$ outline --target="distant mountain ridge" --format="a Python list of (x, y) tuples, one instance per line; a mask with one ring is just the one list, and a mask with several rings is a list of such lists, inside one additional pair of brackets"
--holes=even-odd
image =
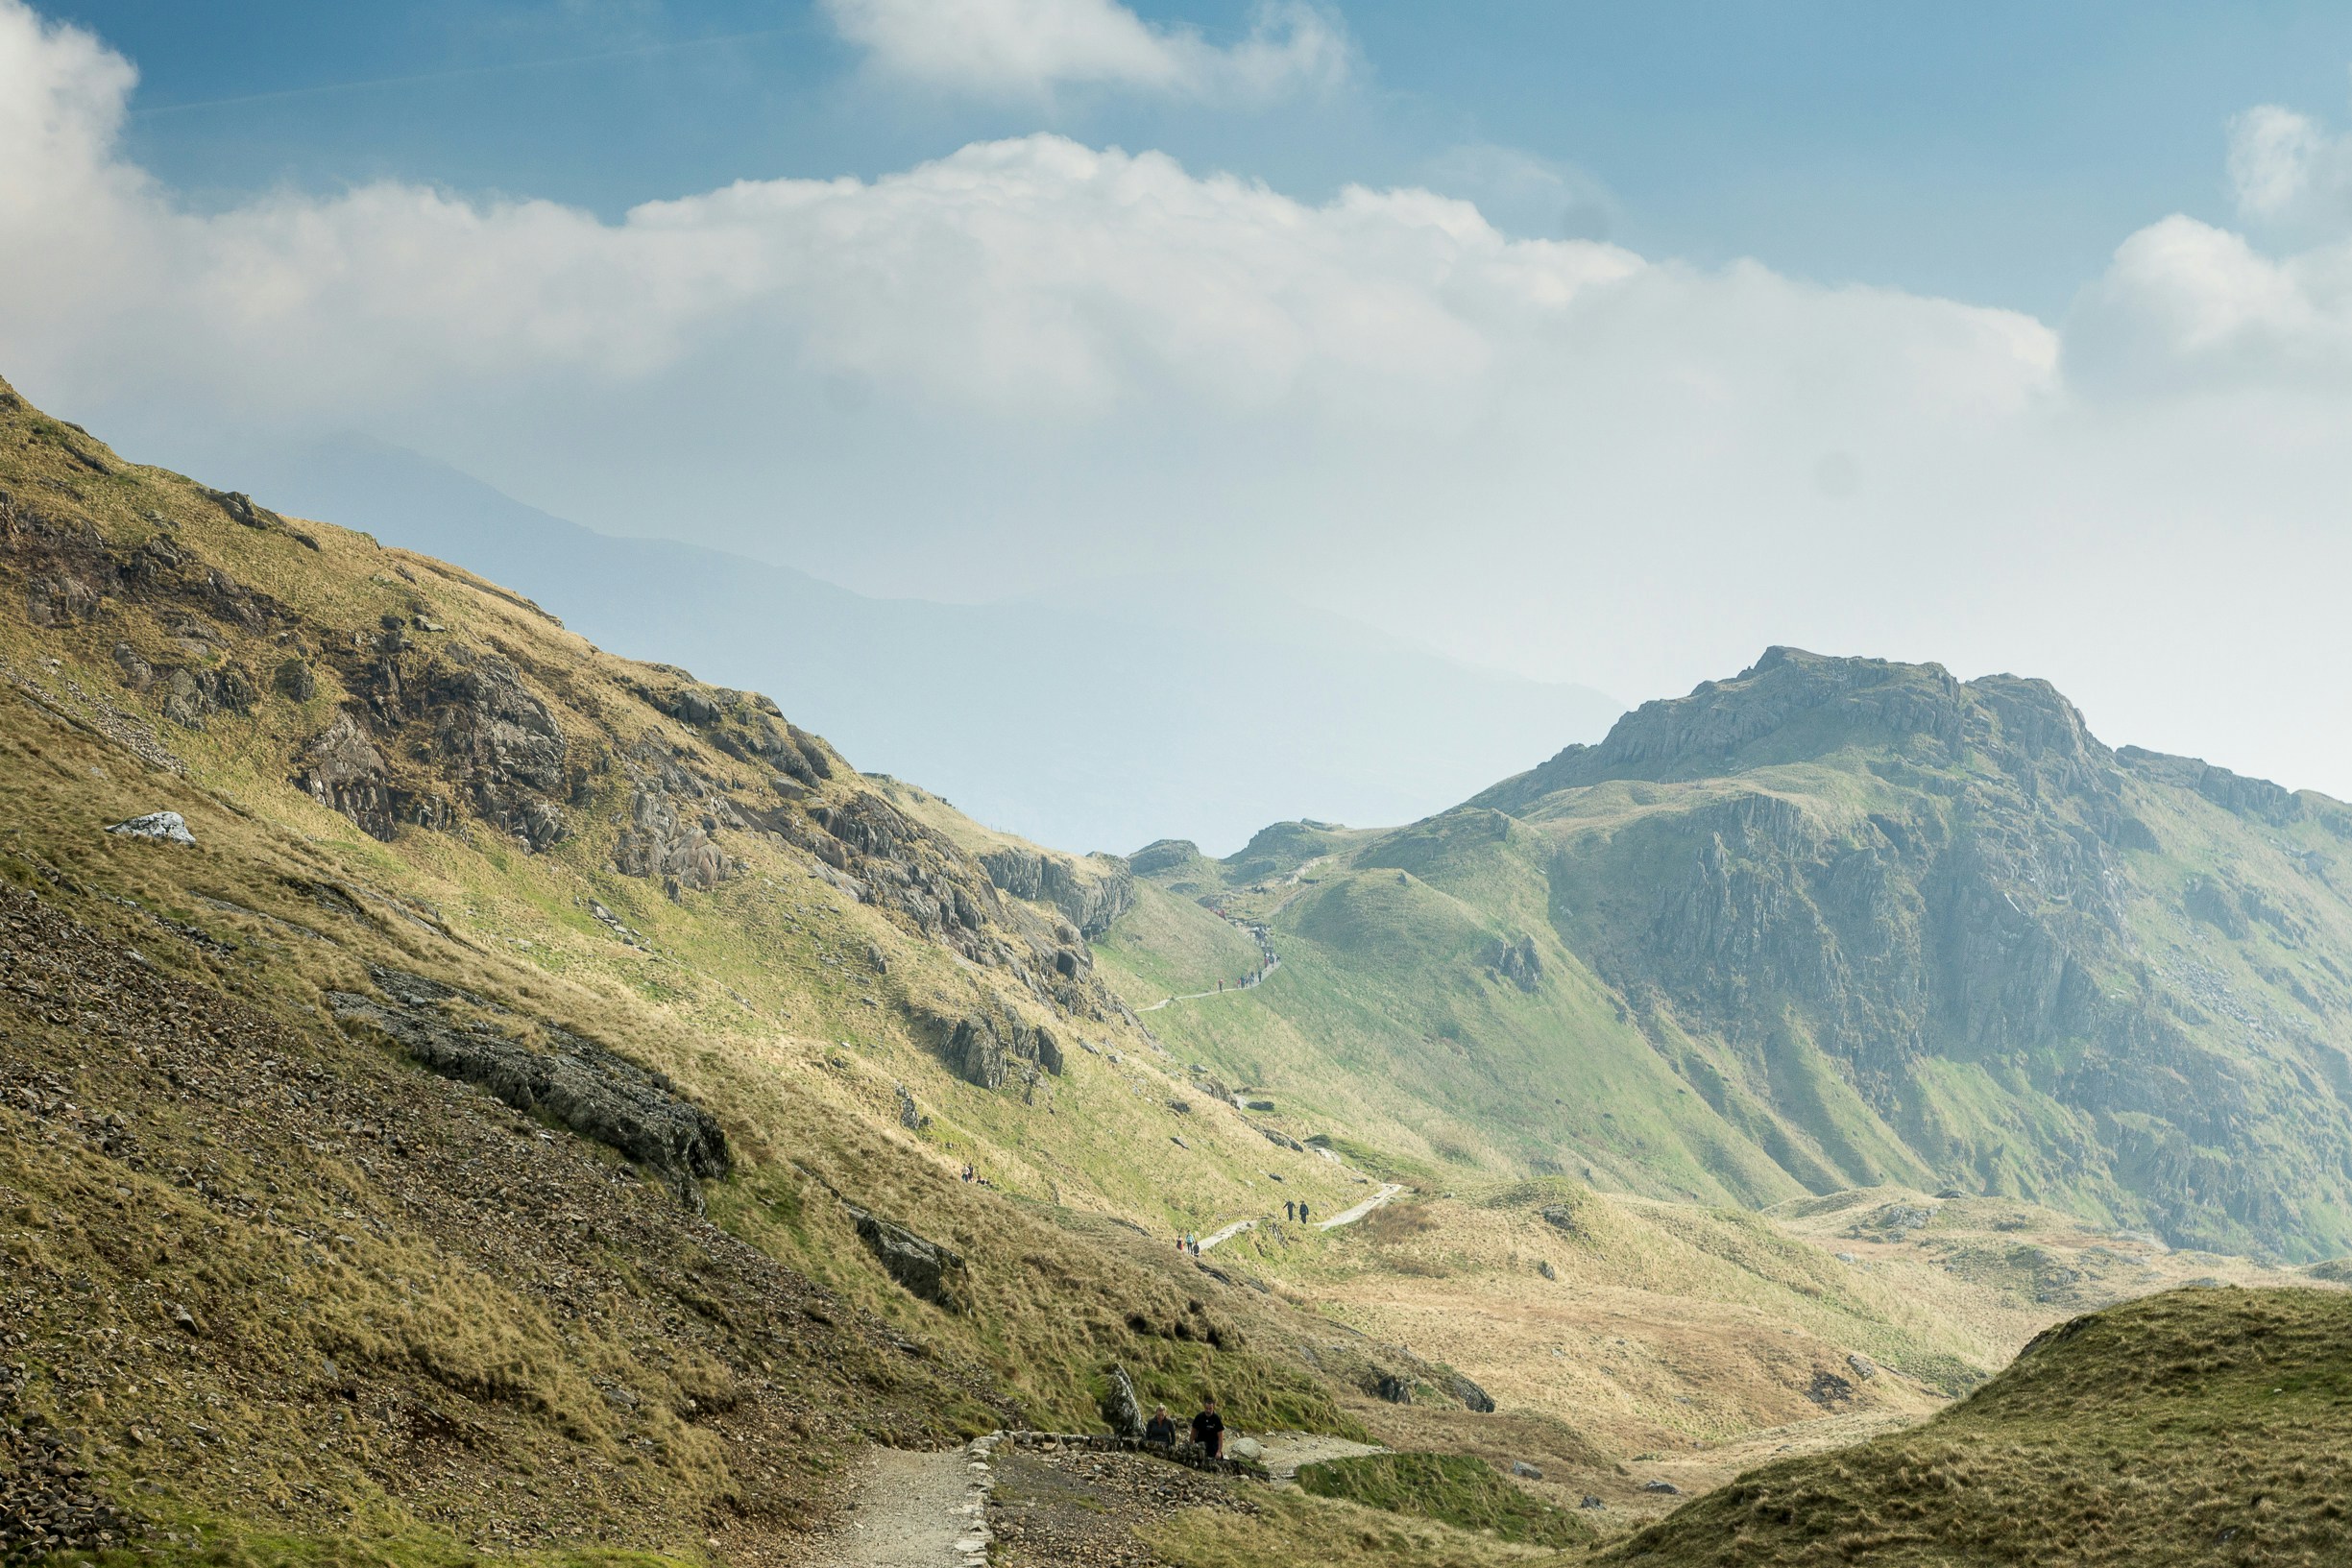
[(1298, 812), (1382, 823), (1416, 817), (1576, 736), (1598, 736), (1622, 706), (1593, 690), (1477, 669), (1336, 615), (1283, 609), (1279, 592), (1181, 580), (1129, 579), (991, 605), (871, 598), (797, 571), (678, 542), (603, 536), (521, 503), (464, 474), (398, 448), (350, 437), (301, 450), (249, 453), (209, 463), (279, 511), (334, 519), (396, 544), (453, 562), (534, 597), (592, 640), (619, 653), (682, 663), (712, 679), (767, 691), (871, 768), (922, 781), (989, 825), (1076, 852), (1130, 847), (1175, 824), (1207, 843), (1238, 843), (1268, 817)]
[[(1383, 834), (1272, 832), (1222, 865), (1161, 851), (1138, 860), (1163, 882), (1226, 899), (1316, 859), (1314, 877), (1271, 915), (1289, 962), (1263, 1001), (1312, 1014), (1314, 983), (1343, 994), (1373, 966), (1402, 980), (1390, 1049), (1403, 1065), (1437, 1039), (1564, 1081), (1608, 1071), (1613, 1110), (1526, 1115), (1510, 1097), (1452, 1106), (1523, 1161), (1577, 1159), (1663, 1191), (1698, 1192), (1709, 1179), (1754, 1202), (1788, 1179), (1813, 1191), (1886, 1180), (2011, 1194), (2164, 1234), (2177, 1244), (2320, 1256), (2352, 1242), (2352, 808), (2187, 759), (2103, 744), (2049, 683), (2002, 675), (1963, 682), (1939, 667), (1773, 649), (1741, 675), (1628, 712), (1597, 745), (1574, 745), (1445, 812)], [(1525, 937), (1546, 977), (1523, 1002), (1496, 990), (1500, 953)], [(1198, 1049), (1263, 1049), (1262, 1040), (1202, 1034)], [(1607, 1010), (1569, 998), (1599, 986)], [(1412, 901), (1423, 882), (1445, 902)]]

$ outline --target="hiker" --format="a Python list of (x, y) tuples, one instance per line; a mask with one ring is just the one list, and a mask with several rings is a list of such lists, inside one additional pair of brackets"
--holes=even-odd
[(1303, 1223), (1307, 1221), (1309, 1217), (1309, 1209), (1307, 1203), (1300, 1201), (1297, 1206), (1297, 1218), (1299, 1222)]
[(1293, 1220), (1297, 1218), (1296, 1211), (1297, 1206), (1295, 1201), (1285, 1200), (1286, 1219)]
[(1190, 1424), (1193, 1440), (1201, 1446), (1209, 1459), (1221, 1458), (1224, 1425), (1214, 1395), (1204, 1398), (1201, 1410), (1193, 1417)]
[(1153, 1415), (1147, 1422), (1144, 1433), (1144, 1440), (1147, 1444), (1172, 1448), (1176, 1440), (1176, 1429), (1165, 1404), (1155, 1407)]
[(1201, 1247), (1197, 1236), (1191, 1240), (1190, 1252), (1193, 1258), (1198, 1259), (1201, 1254)]
[(962, 1183), (971, 1184), (977, 1179), (974, 1168), (968, 1161), (962, 1167), (961, 1177)]

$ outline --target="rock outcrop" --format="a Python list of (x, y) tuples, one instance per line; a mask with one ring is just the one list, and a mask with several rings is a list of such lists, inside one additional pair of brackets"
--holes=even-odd
[(1000, 998), (994, 1006), (958, 1018), (932, 1017), (941, 1058), (963, 1080), (993, 1091), (1015, 1081), (1033, 1087), (1041, 1072), (1057, 1075), (1065, 1070), (1065, 1057), (1058, 1039), (1050, 1026), (1031, 1023)]
[(1132, 1439), (1142, 1439), (1147, 1422), (1140, 1398), (1125, 1366), (1113, 1364), (1108, 1375), (1106, 1388), (1101, 1403), (1101, 1412), (1112, 1435)]
[(980, 856), (995, 887), (1017, 898), (1053, 905), (1087, 940), (1099, 937), (1135, 904), (1133, 879), (1126, 863), (1108, 856), (1092, 856), (1081, 861), (1023, 846), (1006, 846), (983, 852)]
[(446, 1077), (475, 1083), (520, 1112), (546, 1118), (618, 1151), (660, 1176), (689, 1206), (701, 1207), (699, 1181), (726, 1175), (733, 1165), (724, 1132), (707, 1111), (677, 1094), (668, 1080), (575, 1033), (542, 1025), (543, 1048), (459, 1022), (446, 1010), (449, 1001), (480, 1003), (448, 987), (396, 971), (374, 972), (384, 998), (336, 992), (327, 998), (335, 1018), (349, 1029), (371, 1031), (395, 1043), (422, 1065)]
[(962, 1254), (921, 1236), (903, 1225), (852, 1204), (844, 1204), (859, 1237), (893, 1280), (916, 1297), (951, 1312), (962, 1311), (959, 1282), (966, 1269)]

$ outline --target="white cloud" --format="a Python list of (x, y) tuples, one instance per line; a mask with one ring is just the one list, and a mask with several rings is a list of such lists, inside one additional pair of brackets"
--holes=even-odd
[(1063, 85), (1107, 85), (1191, 98), (1249, 102), (1336, 84), (1348, 74), (1353, 55), (1343, 29), (1324, 12), (1300, 0), (1273, 0), (1261, 8), (1249, 36), (1224, 48), (1210, 43), (1193, 27), (1153, 27), (1114, 0), (822, 0), (842, 36), (869, 51), (877, 69), (913, 82), (991, 96), (1038, 96)]
[(1469, 202), (1418, 189), (1350, 189), (1315, 205), (1245, 180), (1043, 135), (982, 144), (879, 180), (765, 180), (639, 207), (615, 224), (549, 202), (476, 201), (396, 181), (195, 212), (124, 158), (116, 139), (132, 72), (93, 41), (0, 0), (0, 372), (57, 411), (198, 472), (205, 449), (347, 425), (435, 454), (557, 512), (616, 533), (675, 533), (769, 555), (876, 590), (975, 595), (1150, 570), (1234, 570), (1490, 662), (1639, 696), (1685, 688), (1780, 639), (2049, 674), (2087, 702), (2102, 732), (2352, 792), (2352, 715), (2338, 683), (2352, 453), (2341, 438), (2352, 382), (2352, 260), (2340, 243), (2271, 255), (2238, 234), (2173, 217), (2130, 236), (2060, 329), (2018, 313), (1883, 289), (1819, 287), (1751, 263), (1703, 270), (1588, 240), (1514, 239)]
[(2229, 127), (2228, 170), (2239, 211), (2252, 220), (2275, 223), (2337, 226), (2352, 216), (2352, 137), (2331, 134), (2310, 117), (2278, 106), (2259, 106), (2235, 117)]

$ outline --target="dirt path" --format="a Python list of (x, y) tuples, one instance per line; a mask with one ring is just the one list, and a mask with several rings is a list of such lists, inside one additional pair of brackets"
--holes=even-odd
[[(1326, 1231), (1357, 1222), (1386, 1204), (1405, 1188), (1396, 1184), (1384, 1184), (1375, 1195), (1330, 1218), (1313, 1222), (1318, 1230)], [(1234, 1221), (1200, 1241), (1200, 1252), (1204, 1255), (1235, 1237), (1256, 1227), (1260, 1221), (1254, 1218)]]
[(1383, 1185), (1375, 1195), (1330, 1218), (1315, 1222), (1318, 1229), (1325, 1231), (1357, 1222), (1386, 1204), (1405, 1189), (1400, 1185), (1392, 1183)]
[(851, 1480), (858, 1496), (833, 1535), (816, 1544), (804, 1568), (954, 1568), (982, 1560), (984, 1554), (979, 1530), (984, 1499), (977, 1484), (970, 1453), (963, 1449), (928, 1453), (875, 1449)]
[(1328, 1459), (1386, 1452), (1382, 1447), (1326, 1435), (1291, 1432), (1275, 1432), (1256, 1435), (1264, 1451), (1262, 1462), (1277, 1484), (1294, 1482), (1297, 1470), (1302, 1465)]
[(1256, 988), (1263, 978), (1280, 967), (1280, 959), (1273, 958), (1249, 981), (1222, 989), (1167, 997), (1160, 1001), (1136, 1009), (1137, 1013), (1147, 1013), (1160, 1010), (1176, 1002), (1246, 995)]
[(1254, 1219), (1244, 1219), (1227, 1225), (1200, 1240), (1200, 1251), (1204, 1254), (1236, 1236), (1256, 1227), (1258, 1221)]

